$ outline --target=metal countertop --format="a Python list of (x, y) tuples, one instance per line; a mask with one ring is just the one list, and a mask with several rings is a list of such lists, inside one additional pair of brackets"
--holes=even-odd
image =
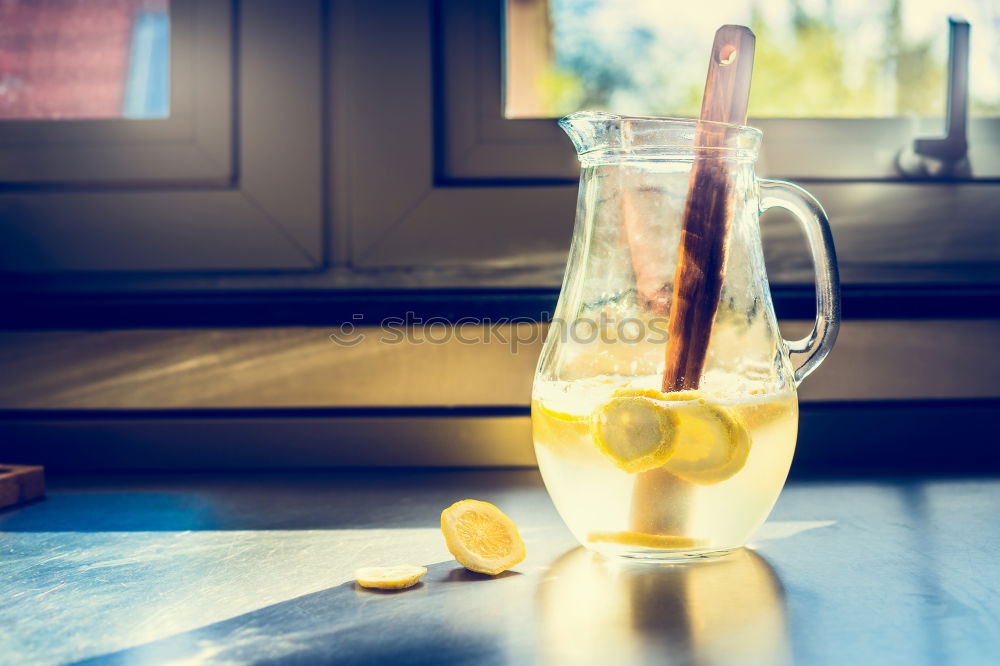
[[(556, 514), (535, 471), (373, 472), (299, 476), (144, 476), (84, 477), (53, 481), (48, 499), (0, 514), (0, 664), (116, 663), (231, 664), (253, 663), (700, 664), (995, 664), (1000, 648), (1000, 479), (811, 481), (789, 484), (749, 550), (706, 564), (644, 565), (607, 560), (579, 548)], [(529, 555), (514, 571), (492, 578), (466, 572), (449, 556), (438, 528), (440, 510), (465, 496), (495, 502), (519, 524)], [(400, 593), (357, 589), (351, 578), (356, 567), (405, 562), (429, 566), (423, 584)]]

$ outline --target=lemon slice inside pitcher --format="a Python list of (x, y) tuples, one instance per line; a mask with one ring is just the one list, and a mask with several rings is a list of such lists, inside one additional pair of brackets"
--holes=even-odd
[(562, 444), (566, 442), (589, 436), (589, 414), (583, 413), (573, 413), (552, 408), (536, 400), (532, 404), (532, 421), (535, 428), (535, 440), (554, 449), (563, 448)]
[(645, 388), (625, 388), (614, 391), (611, 397), (643, 397), (655, 400), (664, 401), (687, 401), (697, 399), (704, 401), (701, 395), (692, 390), (669, 392), (665, 393), (655, 389)]
[(546, 448), (563, 459), (586, 465), (603, 465), (605, 459), (593, 445), (590, 432), (590, 412), (575, 413), (557, 408), (550, 407), (538, 400), (533, 400), (531, 410), (533, 440), (536, 444)]
[(591, 543), (605, 543), (654, 549), (688, 549), (704, 545), (703, 541), (684, 536), (651, 534), (632, 531), (623, 531), (619, 532), (591, 532), (586, 539)]
[(645, 471), (661, 466), (672, 456), (677, 435), (677, 418), (668, 406), (642, 394), (633, 395), (625, 394), (613, 398), (595, 411), (591, 419), (591, 432), (595, 446), (625, 472), (634, 473)]
[(678, 477), (700, 485), (712, 485), (731, 478), (745, 466), (751, 445), (751, 437), (745, 424), (734, 414), (723, 406), (699, 402), (676, 406), (673, 410), (678, 422), (677, 442), (672, 455), (664, 461), (663, 467)]

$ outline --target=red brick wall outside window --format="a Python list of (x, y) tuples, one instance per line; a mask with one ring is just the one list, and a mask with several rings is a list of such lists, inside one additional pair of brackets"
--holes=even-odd
[(0, 0), (0, 118), (10, 119), (111, 118), (121, 117), (127, 77), (134, 20), (138, 13), (144, 11), (167, 12), (168, 0)]

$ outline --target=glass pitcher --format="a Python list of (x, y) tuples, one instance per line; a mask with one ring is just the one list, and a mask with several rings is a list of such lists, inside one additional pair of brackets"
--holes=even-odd
[[(678, 561), (722, 555), (742, 546), (767, 517), (785, 481), (795, 447), (798, 417), (797, 386), (829, 353), (839, 325), (839, 285), (833, 244), (825, 212), (814, 198), (795, 184), (756, 178), (754, 167), (763, 133), (750, 127), (717, 124), (711, 146), (696, 145), (698, 121), (582, 112), (559, 121), (577, 149), (582, 168), (575, 228), (560, 296), (533, 381), (532, 420), (536, 457), (547, 488), (565, 523), (583, 545), (603, 553), (643, 559)], [(692, 167), (703, 158), (723, 163), (726, 229), (718, 304), (695, 390), (671, 391), (663, 382), (679, 244)], [(759, 231), (759, 214), (773, 206), (789, 210), (804, 227), (816, 272), (817, 315), (813, 332), (799, 341), (784, 341), (779, 332), (768, 286)]]

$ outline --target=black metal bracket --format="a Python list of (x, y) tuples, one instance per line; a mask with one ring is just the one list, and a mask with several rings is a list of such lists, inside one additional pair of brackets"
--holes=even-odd
[(897, 156), (897, 168), (904, 178), (919, 180), (951, 180), (971, 177), (971, 169), (968, 157), (967, 123), (968, 111), (968, 88), (970, 23), (957, 17), (949, 17), (949, 64), (947, 88), (946, 136), (942, 138), (915, 138), (912, 148), (904, 148)]

